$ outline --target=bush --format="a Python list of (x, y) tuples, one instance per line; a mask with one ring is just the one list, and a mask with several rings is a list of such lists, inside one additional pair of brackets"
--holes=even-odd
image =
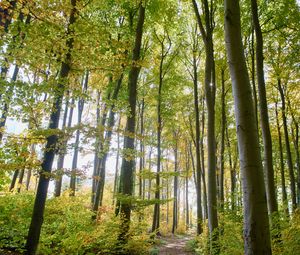
[(6, 194), (0, 197), (0, 251), (5, 249), (6, 250), (22, 252), (24, 247), (27, 234), (30, 222), (32, 211), (33, 202), (34, 198), (32, 194), (28, 193), (20, 194), (17, 195), (9, 193), (4, 193)]
[[(120, 247), (118, 240), (118, 235), (120, 228), (120, 219), (115, 217), (112, 207), (102, 207), (99, 212), (101, 215), (97, 222), (91, 220), (93, 214), (90, 209), (89, 204), (90, 199), (88, 195), (79, 195), (75, 197), (70, 197), (67, 195), (57, 198), (52, 198), (47, 201), (38, 251), (38, 255), (65, 255), (112, 254), (116, 254), (120, 249), (127, 250), (131, 255), (140, 254), (138, 255), (147, 254), (150, 246), (149, 237), (144, 231), (146, 228), (144, 223), (140, 223), (132, 224), (128, 243)], [(34, 195), (30, 193), (22, 194), (6, 194), (0, 197), (0, 248), (3, 252), (9, 250), (14, 251), (23, 252), (29, 225), (32, 214)]]
[(282, 232), (283, 246), (283, 250), (282, 254), (289, 255), (295, 255), (297, 251), (300, 251), (300, 210), (298, 209), (299, 210), (295, 211), (291, 218), (290, 224)]

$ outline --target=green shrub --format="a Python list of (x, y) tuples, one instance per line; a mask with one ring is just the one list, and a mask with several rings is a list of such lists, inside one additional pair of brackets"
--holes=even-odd
[(33, 200), (34, 199), (33, 195), (29, 193), (19, 194), (17, 195), (9, 193), (4, 193), (6, 194), (0, 197), (0, 251), (4, 249), (15, 251), (22, 252), (24, 247), (29, 225), (32, 212)]
[[(150, 247), (149, 237), (145, 232), (146, 227), (145, 223), (134, 220), (129, 233), (130, 238), (126, 245), (121, 246), (118, 240), (118, 235), (120, 231), (120, 219), (114, 216), (113, 208), (107, 207), (100, 208), (97, 222), (91, 220), (93, 214), (90, 209), (90, 197), (87, 195), (79, 194), (75, 197), (70, 197), (66, 194), (61, 197), (48, 199), (46, 206), (44, 218), (38, 250), (38, 255), (64, 255), (111, 254), (115, 254), (121, 250), (129, 251), (130, 254), (137, 255), (147, 254)], [(6, 194), (0, 197), (0, 249), (14, 251), (23, 252), (29, 225), (32, 214), (34, 195), (30, 193), (22, 194)]]
[(289, 255), (294, 255), (298, 252), (300, 251), (300, 210), (298, 209), (299, 210), (295, 211), (291, 218), (290, 224), (282, 232), (283, 246), (283, 250), (282, 254)]

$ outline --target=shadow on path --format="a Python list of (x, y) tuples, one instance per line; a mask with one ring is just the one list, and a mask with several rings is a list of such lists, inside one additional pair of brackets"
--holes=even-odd
[(184, 254), (191, 255), (195, 253), (191, 252), (190, 252), (186, 250), (186, 244), (188, 241), (192, 239), (192, 237), (190, 236), (172, 236), (170, 237), (165, 237), (161, 238), (162, 244), (158, 247), (159, 249), (159, 255), (186, 255)]

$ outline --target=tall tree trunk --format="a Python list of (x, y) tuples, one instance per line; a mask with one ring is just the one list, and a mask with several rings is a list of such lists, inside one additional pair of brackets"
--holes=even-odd
[(197, 205), (197, 234), (199, 235), (203, 232), (202, 225), (202, 204), (201, 195), (202, 197), (201, 188), (201, 170), (203, 171), (205, 169), (201, 169), (201, 164), (200, 155), (201, 157), (200, 146), (200, 120), (199, 109), (198, 88), (198, 77), (197, 62), (195, 54), (193, 54), (193, 84), (194, 104), (196, 133), (195, 136), (196, 158), (196, 167), (195, 165), (196, 171), (195, 170), (196, 174), (195, 173), (196, 179), (196, 183)]
[(115, 199), (118, 188), (119, 178), (119, 167), (120, 149), (120, 130), (121, 118), (121, 114), (119, 117), (117, 132), (117, 152), (116, 159), (115, 172), (114, 181), (113, 198), (113, 207), (115, 204)]
[[(79, 149), (80, 130), (80, 126), (82, 121), (82, 117), (84, 106), (85, 101), (83, 97), (81, 97), (78, 101), (78, 114), (77, 127), (75, 141), (73, 158), (72, 162), (72, 166), (70, 182), (70, 196), (75, 196), (76, 185), (77, 175), (77, 168)], [(87, 70), (84, 76), (82, 82), (83, 84), (82, 93), (86, 93), (88, 85), (89, 72)]]
[[(137, 86), (139, 73), (141, 67), (136, 64), (140, 59), (141, 47), (142, 42), (143, 28), (145, 16), (145, 7), (140, 0), (139, 7), (139, 11), (137, 23), (135, 39), (135, 43), (132, 55), (132, 63), (131, 68), (129, 72), (128, 83), (128, 100), (130, 112), (128, 113), (130, 114), (127, 118), (124, 141), (124, 151), (129, 151), (133, 152), (135, 140), (134, 136), (135, 132), (136, 116), (136, 108)], [(120, 190), (123, 196), (132, 196), (133, 186), (133, 176), (135, 164), (134, 156), (133, 160), (123, 157), (122, 161), (120, 181)], [(120, 201), (120, 213), (124, 216), (123, 221), (121, 225), (121, 231), (119, 237), (120, 240), (126, 241), (129, 228), (130, 221), (131, 215), (131, 204), (128, 200), (126, 201)]]
[[(151, 193), (152, 189), (151, 191), (152, 187), (151, 188), (152, 184), (151, 186), (152, 182), (152, 178), (151, 175), (149, 175), (148, 184), (148, 192), (147, 196), (148, 194), (147, 199), (150, 200), (151, 198)], [(148, 161), (148, 166), (149, 172), (151, 172), (152, 164), (152, 157), (151, 159), (152, 153), (152, 149), (153, 149), (151, 145), (150, 149)]]
[(26, 189), (28, 192), (29, 189), (32, 172), (31, 169), (29, 169), (27, 170), (26, 183)]
[(262, 162), (260, 152), (258, 132), (255, 122), (255, 115), (250, 82), (247, 70), (242, 41), (241, 34), (240, 12), (239, 1), (233, 0), (225, 0), (225, 40), (234, 98), (237, 133), (239, 152), (240, 164), (243, 186), (244, 222), (244, 253), (247, 255), (257, 254), (255, 255), (265, 255), (272, 254), (271, 247), (267, 206), (265, 195), (265, 191)]
[(14, 190), (17, 178), (18, 178), (19, 172), (20, 171), (18, 168), (16, 171), (15, 169), (13, 176), (9, 190), (11, 192)]
[[(169, 205), (169, 195), (170, 189), (169, 184), (169, 180), (167, 177), (166, 182), (166, 194), (167, 204), (166, 208), (167, 206), (166, 211), (166, 222), (168, 228), (169, 222), (169, 210), (170, 206)], [(166, 162), (166, 172), (168, 175), (169, 171), (168, 164), (168, 159)], [(167, 156), (168, 158), (168, 154), (167, 152)]]
[(218, 228), (217, 208), (217, 194), (216, 171), (216, 161), (215, 157), (216, 153), (215, 144), (215, 70), (213, 40), (212, 34), (213, 32), (213, 19), (212, 14), (214, 13), (210, 9), (209, 4), (207, 0), (203, 0), (204, 15), (205, 19), (205, 29), (202, 23), (199, 11), (195, 0), (192, 0), (194, 9), (199, 27), (205, 47), (206, 58), (205, 61), (205, 95), (207, 110), (207, 167), (208, 171), (207, 180), (207, 187), (208, 217), (208, 222), (209, 230), (211, 241), (211, 253), (218, 252), (218, 248), (213, 246), (217, 245), (216, 244), (217, 237), (217, 232), (214, 231)]
[[(110, 147), (111, 140), (113, 128), (115, 124), (115, 103), (113, 103), (110, 110), (109, 115), (107, 122), (108, 122), (107, 131), (105, 135), (105, 139), (102, 153), (103, 153), (99, 161), (100, 162), (100, 169), (99, 173), (98, 178), (99, 179), (97, 183), (96, 190), (95, 198), (93, 206), (93, 211), (96, 213), (98, 210), (99, 204), (101, 207), (102, 203), (105, 182), (106, 168), (106, 162), (107, 160)], [(122, 73), (119, 79), (118, 79), (113, 93), (112, 100), (115, 101), (117, 100), (120, 89), (122, 84), (123, 79), (123, 75)], [(96, 214), (95, 214), (93, 218), (95, 218)]]
[[(0, 142), (2, 141), (3, 137), (3, 130), (6, 124), (8, 113), (9, 111), (10, 101), (14, 91), (14, 84), (10, 84), (8, 89), (6, 93), (7, 95), (7, 97), (4, 103), (4, 104), (0, 120)], [(18, 76), (19, 70), (19, 68), (17, 64), (14, 69), (13, 75), (11, 79), (12, 82), (16, 82)]]
[(139, 198), (142, 199), (144, 195), (143, 194), (143, 182), (144, 178), (142, 176), (143, 168), (144, 170), (145, 157), (144, 152), (145, 154), (144, 141), (144, 137), (143, 139), (144, 133), (144, 113), (145, 105), (144, 98), (143, 98), (141, 103), (140, 112), (140, 137), (141, 135), (140, 142), (140, 151), (139, 170)]
[(298, 209), (300, 206), (300, 161), (299, 144), (299, 125), (295, 120), (294, 123), (295, 129), (292, 129), (292, 135), (295, 152), (296, 156), (297, 174), (297, 203)]
[(204, 141), (205, 123), (205, 101), (203, 96), (201, 100), (202, 108), (201, 126), (200, 143), (201, 161), (202, 174), (203, 192), (203, 205), (204, 219), (208, 219), (208, 212), (207, 203), (208, 205), (207, 198), (207, 193), (205, 173), (205, 163), (204, 146), (203, 139)]
[(297, 205), (296, 200), (296, 194), (295, 179), (293, 165), (292, 157), (290, 148), (290, 144), (288, 130), (287, 124), (286, 109), (286, 105), (284, 91), (281, 83), (281, 79), (277, 79), (277, 84), (281, 99), (281, 104), (282, 117), (284, 132), (286, 151), (287, 161), (288, 165), (290, 181), (290, 186), (292, 202), (293, 210), (295, 209)]
[(272, 145), (272, 141), (269, 122), (268, 109), (266, 94), (265, 81), (264, 75), (263, 50), (263, 38), (258, 16), (257, 4), (257, 0), (251, 0), (252, 17), (255, 31), (256, 39), (256, 63), (258, 87), (259, 101), (260, 121), (262, 132), (264, 148), (264, 170), (266, 191), (268, 207), (269, 214), (271, 214), (278, 211), (278, 207), (277, 200), (275, 192), (274, 173), (273, 164)]
[(174, 179), (173, 194), (174, 198), (173, 199), (173, 219), (172, 230), (172, 234), (174, 234), (177, 228), (178, 224), (177, 220), (178, 218), (178, 139), (176, 134), (174, 137), (175, 141), (174, 156), (175, 157), (174, 162)]
[(186, 170), (185, 187), (185, 209), (186, 207), (185, 214), (186, 230), (188, 230), (190, 225), (189, 220), (189, 181), (190, 165), (188, 147), (188, 142), (186, 142), (186, 147), (185, 145), (186, 151)]
[(284, 209), (285, 212), (288, 217), (289, 214), (288, 203), (287, 196), (285, 180), (285, 176), (284, 163), (283, 149), (281, 133), (279, 121), (278, 106), (277, 102), (276, 101), (275, 106), (276, 122), (278, 137), (279, 146), (280, 160), (280, 170), (281, 180), (282, 198), (282, 202)]
[(20, 172), (19, 177), (17, 191), (17, 193), (20, 193), (21, 192), (21, 188), (23, 181), (25, 171), (24, 167)]
[[(4, 104), (2, 112), (2, 115), (0, 119), (0, 143), (2, 140), (3, 136), (3, 132), (2, 130), (5, 126), (9, 110), (10, 102), (12, 96), (14, 91), (14, 83), (17, 79), (19, 71), (19, 67), (16, 63), (14, 70), (11, 80), (13, 83), (10, 83), (8, 89), (6, 93), (7, 94), (7, 98)], [(22, 47), (24, 38), (25, 39), (26, 34), (21, 31), (21, 27), (18, 27), (18, 32), (17, 36), (14, 36), (12, 40), (14, 44), (16, 39), (19, 35), (20, 39), (21, 43), (20, 42), (20, 47)], [(0, 79), (4, 80), (8, 71), (8, 67), (6, 66), (3, 68), (2, 66), (1, 71), (1, 75)], [(25, 14), (21, 11), (19, 15), (18, 20), (23, 23), (24, 15)], [(31, 19), (31, 15), (28, 15), (25, 21), (25, 26), (29, 24)], [(5, 59), (6, 65), (8, 65), (8, 62), (6, 56)], [(13, 0), (12, 5), (13, 3), (12, 7), (15, 8), (15, 4)]]
[(226, 132), (227, 148), (229, 160), (230, 173), (231, 189), (230, 194), (231, 192), (231, 210), (234, 211), (235, 211), (236, 203), (236, 183), (237, 181), (235, 167), (233, 167), (231, 148), (231, 145), (229, 136), (228, 127), (227, 123), (226, 122), (225, 130)]
[[(40, 237), (40, 233), (43, 221), (43, 217), (47, 195), (48, 187), (50, 181), (48, 176), (51, 171), (57, 143), (57, 135), (53, 134), (55, 135), (48, 136), (45, 148), (44, 158), (41, 165), (42, 173), (41, 171), (40, 175), (34, 206), (26, 244), (26, 251), (27, 255), (35, 255)], [(70, 71), (71, 59), (71, 52), (73, 48), (74, 39), (72, 38), (73, 33), (72, 26), (76, 20), (76, 0), (71, 0), (72, 9), (71, 9), (66, 36), (67, 37), (66, 44), (67, 52), (64, 60), (61, 65), (59, 80), (57, 84), (57, 88), (52, 107), (52, 111), (50, 117), (49, 129), (54, 130), (58, 128), (60, 114), (63, 95), (65, 87), (64, 80), (67, 79)]]
[(296, 191), (297, 197), (297, 203), (298, 209), (300, 206), (300, 162), (299, 143), (299, 124), (296, 118), (292, 108), (291, 109), (291, 104), (289, 98), (287, 98), (289, 108), (292, 119), (292, 123), (294, 127), (294, 129), (292, 126), (292, 138), (294, 146), (296, 157), (297, 175), (297, 193)]
[[(59, 152), (57, 163), (57, 174), (55, 182), (54, 196), (58, 198), (61, 194), (62, 183), (63, 173), (64, 160), (66, 152), (67, 143), (67, 139), (65, 137), (64, 140), (60, 149)], [(67, 121), (68, 112), (69, 104), (69, 97), (68, 99), (69, 94), (70, 93), (68, 93), (65, 104), (64, 114), (63, 118), (62, 129), (64, 131), (66, 127)], [(73, 108), (74, 101), (74, 97), (72, 100), (68, 123), (68, 128), (70, 128), (72, 123), (73, 112), (74, 106)]]
[(219, 192), (220, 206), (223, 210), (224, 208), (224, 159), (225, 143), (226, 115), (226, 104), (225, 100), (226, 96), (225, 87), (225, 81), (224, 74), (225, 72), (223, 68), (221, 71), (221, 87), (222, 85), (221, 91), (222, 89), (221, 96), (221, 106), (222, 108), (221, 113), (222, 111), (221, 118), (221, 130), (220, 159), (220, 169), (219, 188)]
[[(95, 200), (96, 188), (98, 183), (98, 179), (101, 163), (101, 157), (102, 159), (101, 152), (103, 151), (104, 135), (104, 129), (107, 119), (107, 105), (106, 103), (104, 104), (102, 118), (100, 116), (100, 92), (98, 92), (97, 101), (97, 110), (96, 115), (97, 123), (97, 127), (99, 130), (99, 134), (96, 138), (95, 148), (94, 163), (94, 168), (92, 178), (92, 189), (91, 204), (93, 205)], [(111, 92), (109, 92), (107, 96), (107, 101), (109, 101), (111, 96)], [(101, 125), (101, 127), (98, 126)]]
[(251, 72), (252, 90), (254, 100), (255, 118), (256, 124), (258, 129), (258, 105), (256, 85), (255, 74), (255, 69), (256, 71), (255, 64), (255, 51), (254, 42), (255, 44), (254, 37), (254, 29), (252, 24), (251, 27), (251, 46), (250, 50), (251, 60)]

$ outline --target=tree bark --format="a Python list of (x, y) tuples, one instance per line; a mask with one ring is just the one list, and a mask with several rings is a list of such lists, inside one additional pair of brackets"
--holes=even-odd
[[(55, 182), (55, 186), (54, 195), (55, 197), (59, 197), (61, 194), (62, 183), (63, 175), (64, 158), (65, 158), (67, 142), (67, 139), (65, 139), (62, 144), (62, 148), (59, 149), (59, 153), (57, 163), (57, 174)], [(66, 98), (64, 113), (62, 126), (62, 130), (64, 130), (66, 128), (68, 112), (69, 104), (69, 98)], [(74, 99), (72, 99), (71, 107), (69, 115), (68, 126), (69, 129), (71, 126), (73, 114), (73, 109)]]
[(198, 88), (198, 77), (197, 62), (195, 54), (193, 54), (193, 88), (194, 100), (195, 122), (195, 126), (196, 132), (195, 136), (196, 158), (195, 174), (196, 178), (196, 183), (197, 205), (197, 234), (199, 235), (203, 232), (202, 225), (202, 202), (201, 195), (202, 197), (201, 190), (201, 173), (204, 169), (201, 169), (201, 162), (200, 155), (201, 157), (200, 146), (200, 120), (199, 109)]
[(221, 118), (221, 135), (220, 154), (220, 169), (219, 188), (219, 196), (220, 202), (219, 200), (220, 206), (223, 210), (224, 208), (224, 159), (225, 145), (225, 141), (226, 121), (226, 104), (225, 100), (226, 96), (225, 87), (224, 68), (221, 71), (221, 108), (222, 106), (221, 113), (222, 111)]
[(210, 9), (208, 1), (204, 0), (203, 2), (205, 21), (205, 29), (202, 23), (196, 1), (192, 0), (193, 5), (197, 20), (200, 30), (205, 47), (206, 58), (205, 59), (205, 97), (207, 109), (207, 167), (208, 171), (207, 180), (207, 193), (208, 215), (208, 222), (209, 230), (211, 241), (211, 252), (218, 252), (218, 248), (214, 247), (216, 243), (217, 237), (217, 232), (214, 231), (218, 228), (217, 208), (217, 194), (216, 171), (216, 161), (215, 157), (216, 153), (215, 144), (215, 71), (214, 56), (213, 39), (212, 35), (213, 31), (213, 20), (212, 13)]
[(258, 16), (257, 0), (251, 0), (252, 17), (255, 31), (256, 39), (256, 70), (258, 87), (259, 101), (260, 118), (260, 122), (262, 133), (264, 148), (264, 170), (266, 191), (268, 207), (269, 214), (271, 214), (278, 211), (278, 207), (275, 189), (274, 176), (272, 148), (272, 141), (269, 122), (268, 109), (266, 94), (265, 81), (264, 75), (263, 50), (263, 38)]
[(172, 234), (174, 234), (177, 228), (178, 224), (177, 220), (178, 218), (178, 174), (178, 143), (177, 139), (178, 139), (175, 135), (174, 140), (175, 138), (174, 158), (175, 156), (174, 163), (174, 172), (175, 176), (174, 177), (173, 196), (174, 196), (173, 201), (173, 219), (172, 230)]
[[(75, 141), (73, 158), (72, 162), (72, 166), (70, 182), (70, 196), (75, 196), (76, 185), (77, 177), (77, 170), (78, 156), (79, 152), (80, 126), (82, 122), (82, 117), (84, 106), (85, 101), (83, 97), (81, 97), (78, 101), (78, 114), (77, 127)], [(83, 79), (82, 93), (86, 93), (88, 85), (89, 72), (87, 70), (86, 72)]]
[(13, 176), (11, 184), (9, 190), (10, 192), (14, 192), (13, 191), (15, 187), (16, 181), (18, 177), (19, 173), (20, 170), (18, 168), (16, 171), (15, 169)]
[[(110, 147), (111, 140), (113, 128), (115, 124), (115, 103), (113, 103), (110, 110), (109, 115), (107, 122), (108, 122), (107, 131), (105, 135), (105, 139), (102, 153), (103, 153), (99, 161), (100, 162), (100, 169), (99, 173), (98, 178), (99, 179), (97, 183), (96, 190), (95, 198), (93, 206), (93, 211), (96, 213), (98, 210), (99, 204), (101, 207), (102, 203), (105, 182), (106, 168), (106, 163)], [(113, 93), (112, 100), (115, 101), (117, 100), (120, 89), (122, 84), (123, 79), (123, 75), (122, 73), (119, 79), (118, 79)]]
[(244, 254), (249, 255), (265, 255), (272, 254), (271, 248), (269, 226), (267, 206), (265, 195), (265, 190), (262, 164), (261, 159), (258, 134), (255, 122), (255, 115), (250, 82), (247, 70), (242, 41), (241, 34), (240, 12), (239, 1), (231, 0), (225, 0), (225, 40), (234, 98), (236, 123), (240, 163), (243, 187), (244, 221)]
[(190, 225), (189, 214), (189, 182), (190, 164), (189, 157), (188, 146), (188, 142), (186, 142), (186, 147), (185, 145), (186, 153), (186, 170), (185, 187), (185, 209), (186, 207), (185, 214), (186, 230), (188, 230)]
[(115, 204), (115, 197), (118, 189), (119, 177), (119, 167), (120, 149), (120, 130), (121, 116), (119, 116), (118, 126), (117, 131), (117, 152), (116, 159), (115, 172), (114, 181), (113, 198), (113, 207)]
[[(55, 153), (55, 148), (57, 144), (57, 135), (53, 134), (55, 135), (48, 136), (45, 148), (44, 158), (41, 165), (41, 171), (35, 200), (34, 205), (32, 217), (30, 225), (25, 249), (27, 255), (35, 255), (40, 237), (40, 233), (43, 221), (43, 217), (47, 195), (48, 188), (49, 184), (49, 175), (51, 172), (54, 157)], [(57, 88), (52, 107), (52, 111), (50, 117), (49, 129), (54, 130), (58, 128), (59, 120), (64, 89), (65, 87), (64, 80), (67, 79), (70, 71), (71, 59), (71, 52), (73, 48), (74, 39), (73, 38), (73, 31), (72, 26), (76, 20), (76, 0), (71, 0), (72, 10), (71, 8), (66, 36), (67, 37), (66, 42), (67, 52), (64, 60), (61, 65), (59, 80), (57, 84)]]
[[(134, 133), (135, 135), (136, 113), (136, 108), (137, 88), (138, 78), (141, 67), (137, 63), (140, 59), (141, 47), (142, 41), (143, 29), (145, 17), (145, 7), (141, 1), (139, 4), (139, 11), (137, 24), (136, 31), (135, 43), (132, 55), (132, 63), (131, 68), (129, 72), (128, 83), (128, 100), (130, 112), (128, 113), (130, 114), (127, 118), (124, 141), (124, 146), (123, 144), (124, 151), (130, 151), (131, 154), (134, 150), (135, 146), (134, 147), (135, 140)], [(123, 157), (122, 161), (120, 181), (120, 190), (122, 195), (129, 197), (131, 197), (133, 190), (133, 175), (134, 171), (135, 163), (134, 157), (130, 156), (130, 158)], [(129, 228), (130, 221), (131, 215), (131, 205), (130, 201), (120, 201), (120, 211), (124, 218), (121, 227), (119, 238), (120, 241), (126, 241)]]
[(275, 106), (276, 122), (278, 137), (279, 146), (280, 162), (280, 170), (281, 180), (282, 198), (282, 202), (284, 209), (285, 212), (288, 217), (289, 213), (287, 196), (285, 180), (284, 160), (283, 151), (282, 139), (279, 121), (278, 106), (277, 102), (276, 101)]
[(21, 188), (23, 181), (25, 171), (24, 167), (20, 172), (19, 177), (17, 191), (17, 193), (20, 193), (21, 192)]
[(287, 161), (288, 165), (290, 181), (290, 186), (293, 210), (297, 207), (296, 197), (295, 177), (294, 173), (292, 157), (291, 153), (289, 137), (287, 124), (286, 109), (286, 105), (284, 92), (283, 87), (281, 83), (281, 79), (277, 79), (277, 84), (281, 99), (281, 104), (282, 117), (284, 132), (286, 151)]
[(205, 101), (203, 96), (201, 100), (202, 109), (201, 126), (200, 143), (201, 161), (202, 174), (203, 192), (203, 210), (204, 214), (203, 217), (204, 219), (208, 219), (208, 208), (207, 203), (208, 205), (207, 198), (207, 189), (206, 180), (205, 175), (206, 177), (205, 170), (205, 164), (204, 145), (203, 141), (204, 139), (205, 121)]
[[(92, 179), (92, 189), (91, 204), (93, 205), (95, 200), (96, 190), (98, 182), (98, 178), (100, 170), (101, 162), (101, 157), (102, 159), (101, 152), (103, 151), (104, 135), (104, 129), (107, 119), (107, 114), (108, 108), (107, 110), (107, 105), (105, 102), (102, 117), (101, 119), (100, 114), (100, 94), (98, 91), (97, 106), (97, 114), (96, 112), (97, 118), (97, 127), (98, 129), (100, 124), (101, 126), (101, 131), (99, 131), (99, 134), (96, 139), (95, 148), (94, 163), (94, 167)], [(111, 97), (111, 92), (109, 92), (107, 96), (107, 100), (109, 101)]]

